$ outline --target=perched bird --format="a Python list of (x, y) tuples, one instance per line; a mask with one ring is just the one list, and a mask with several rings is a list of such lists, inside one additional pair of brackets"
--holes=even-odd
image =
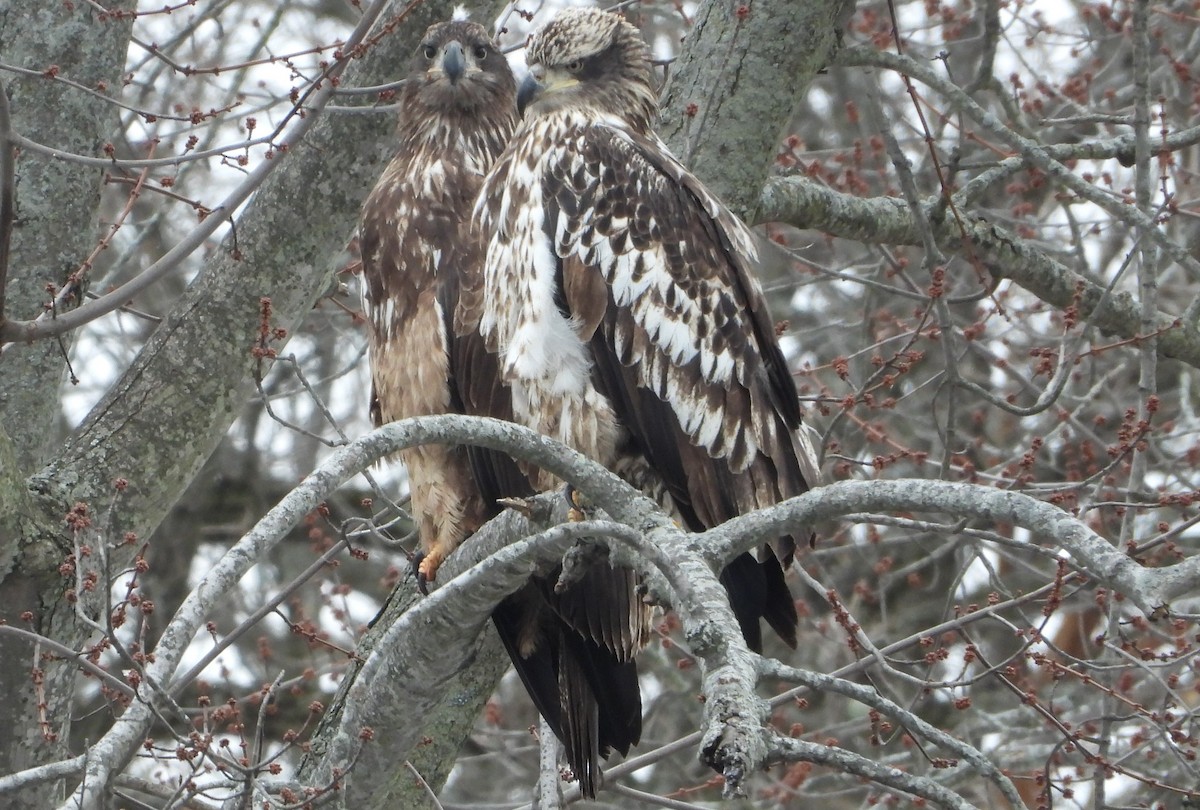
[[(477, 328), (482, 310), (484, 239), (472, 225), (471, 208), (487, 171), (510, 137), (516, 118), (516, 84), (507, 62), (480, 25), (456, 20), (430, 27), (413, 57), (399, 99), (400, 112), (397, 152), (363, 205), (360, 234), (373, 392), (371, 410), (375, 425), (420, 414), (463, 413), (513, 420), (510, 390), (501, 381), (497, 356), (487, 350)], [(567, 589), (555, 592), (556, 573), (536, 578), (496, 607), (492, 619), (536, 707), (560, 738), (585, 795), (594, 796), (599, 777), (598, 758), (615, 748), (625, 753), (641, 734), (641, 703), (633, 652), (647, 642), (649, 613), (637, 594), (637, 577), (630, 570), (597, 564)], [(499, 511), (496, 500), (535, 492), (526, 474), (506, 455), (478, 448), (427, 444), (401, 453), (409, 475), (412, 509), (422, 545), (416, 568), (422, 588), (435, 577), (440, 564), (460, 543)]]
[[(500, 388), (494, 364), (475, 331), (463, 326), (462, 308), (481, 288), (483, 244), (470, 225), (471, 206), (486, 173), (507, 142), (515, 125), (515, 81), (507, 62), (481, 26), (462, 20), (431, 25), (413, 57), (397, 103), (401, 109), (396, 153), (365, 202), (360, 221), (364, 306), (369, 326), (369, 353), (373, 392), (370, 415), (376, 425), (411, 416), (463, 412), (463, 364), (485, 364), (468, 382)], [(401, 452), (408, 470), (412, 505), (423, 550), (418, 573), (428, 581), (447, 555), (488, 519), (491, 510), (475, 484), (467, 448), (430, 444)]]
[[(569, 8), (532, 35), (525, 52), (530, 71), (517, 95), (524, 119), (487, 177), (475, 211), (488, 240), (481, 333), (498, 356), (516, 420), (562, 442), (610, 468), (657, 500), (688, 529), (698, 531), (806, 491), (818, 478), (815, 454), (802, 428), (798, 397), (754, 271), (758, 254), (755, 236), (674, 157), (651, 129), (657, 107), (648, 50), (637, 29), (619, 16), (594, 9)], [(803, 533), (773, 539), (755, 555), (746, 553), (728, 564), (721, 576), (745, 640), (760, 651), (762, 618), (790, 645), (796, 645), (797, 613), (783, 574)], [(555, 483), (543, 476), (539, 489)]]

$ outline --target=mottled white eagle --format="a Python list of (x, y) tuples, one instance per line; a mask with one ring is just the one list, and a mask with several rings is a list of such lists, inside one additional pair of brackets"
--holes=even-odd
[[(801, 408), (754, 270), (758, 254), (755, 237), (671, 153), (651, 129), (657, 106), (647, 48), (637, 29), (616, 15), (592, 9), (566, 9), (532, 36), (525, 51), (530, 72), (518, 94), (525, 114), (512, 140), (487, 177), (475, 213), (488, 237), (481, 333), (499, 355), (516, 420), (557, 439), (609, 467), (654, 496), (689, 529), (699, 531), (805, 491), (818, 477), (813, 449), (800, 427)], [(747, 643), (761, 651), (761, 617), (790, 645), (796, 644), (797, 613), (783, 574), (803, 533), (771, 540), (756, 556), (744, 553), (725, 568), (721, 577)]]
[[(477, 328), (482, 308), (484, 239), (472, 225), (471, 208), (486, 172), (511, 136), (516, 116), (516, 85), (506, 60), (480, 25), (459, 21), (432, 25), (421, 41), (399, 95), (400, 118), (397, 151), (363, 206), (360, 234), (373, 392), (371, 411), (375, 424), (418, 415), (462, 413), (513, 419), (509, 389), (502, 384), (496, 355), (487, 351)], [(565, 745), (568, 759), (587, 795), (594, 795), (598, 778), (597, 759), (613, 748), (626, 752), (641, 735), (641, 703), (633, 654), (648, 636), (648, 612), (638, 597), (636, 576), (628, 570), (597, 565), (563, 593), (554, 593), (555, 577), (537, 578), (497, 607), (492, 618), (535, 704)], [(428, 445), (403, 451), (422, 550), (416, 564), (423, 589), (448, 554), (499, 510), (495, 499), (533, 493), (529, 479), (507, 455), (459, 446)]]

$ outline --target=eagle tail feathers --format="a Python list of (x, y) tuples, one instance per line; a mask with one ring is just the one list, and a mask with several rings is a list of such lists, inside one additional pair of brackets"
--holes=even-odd
[(525, 588), (502, 602), (493, 613), (493, 622), (534, 705), (562, 743), (566, 760), (575, 774), (584, 797), (593, 798), (601, 782), (600, 760), (615, 750), (625, 756), (641, 735), (641, 699), (636, 664), (627, 657), (623, 658), (601, 640), (579, 634), (567, 621), (543, 604), (537, 615), (547, 624), (531, 647), (526, 630), (531, 615), (530, 599), (543, 600), (549, 583), (532, 581)]

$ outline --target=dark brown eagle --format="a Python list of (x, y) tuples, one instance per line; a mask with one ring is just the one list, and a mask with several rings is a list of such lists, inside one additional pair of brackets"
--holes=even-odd
[[(516, 420), (559, 440), (609, 467), (654, 497), (686, 527), (697, 532), (806, 491), (818, 476), (813, 449), (802, 431), (800, 404), (754, 271), (759, 251), (753, 234), (677, 161), (651, 129), (657, 106), (647, 48), (637, 29), (616, 15), (592, 9), (567, 8), (531, 37), (525, 53), (531, 71), (518, 96), (525, 115), (511, 142), (488, 175), (475, 212), (489, 236), (481, 333), (499, 357)], [(783, 574), (803, 533), (772, 540), (758, 555), (744, 554), (725, 567), (721, 577), (748, 645), (761, 651), (761, 617), (790, 645), (796, 646), (797, 613)]]
[[(364, 204), (360, 232), (373, 390), (372, 417), (376, 424), (423, 414), (462, 413), (513, 419), (510, 395), (500, 376), (497, 356), (487, 351), (477, 328), (482, 311), (484, 239), (472, 225), (471, 209), (486, 173), (510, 137), (516, 119), (516, 85), (506, 61), (480, 25), (458, 21), (431, 26), (414, 56), (399, 99), (398, 151)], [(518, 672), (539, 710), (563, 742), (569, 761), (586, 795), (594, 795), (599, 778), (598, 759), (614, 748), (624, 753), (641, 737), (641, 704), (633, 653), (647, 641), (649, 617), (632, 572), (599, 564), (563, 593), (554, 593), (555, 576), (537, 578), (498, 606), (492, 617)], [(428, 445), (403, 452), (422, 549), (416, 565), (422, 587), (433, 578), (445, 557), (499, 510), (495, 499), (532, 494), (531, 482), (509, 457), (491, 451), (455, 446)]]

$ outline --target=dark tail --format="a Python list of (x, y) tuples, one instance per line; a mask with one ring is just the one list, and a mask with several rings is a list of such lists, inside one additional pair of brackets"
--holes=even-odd
[(601, 779), (599, 760), (615, 750), (624, 755), (641, 737), (641, 705), (636, 666), (632, 661), (620, 661), (612, 651), (573, 630), (547, 605), (537, 582), (533, 582), (500, 604), (492, 617), (516, 670), (538, 710), (564, 746), (566, 756), (584, 796), (594, 798)]
[(748, 552), (738, 556), (722, 572), (720, 578), (729, 596), (731, 605), (748, 646), (756, 652), (762, 652), (762, 633), (759, 620), (763, 618), (790, 647), (796, 648), (798, 619), (792, 595), (785, 580), (782, 563), (767, 549), (761, 562)]

